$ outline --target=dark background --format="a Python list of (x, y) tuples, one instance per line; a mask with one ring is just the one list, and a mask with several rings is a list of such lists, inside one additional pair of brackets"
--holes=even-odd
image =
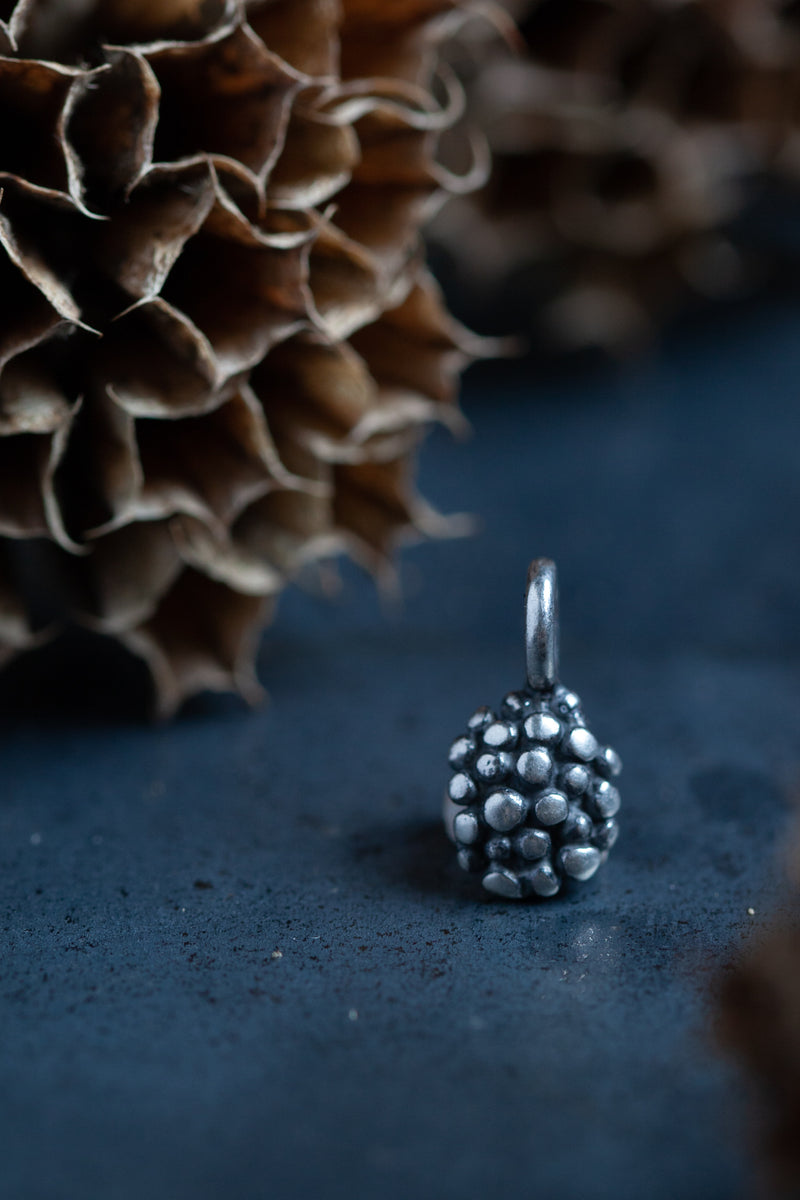
[[(2, 754), (0, 774), (0, 1192), (14, 1200), (89, 1197), (117, 1200), (467, 1196), (730, 1200), (753, 1194), (755, 1127), (746, 1082), (715, 1040), (715, 989), (740, 947), (784, 905), (778, 856), (798, 781), (798, 677), (800, 303), (784, 297), (673, 332), (657, 356), (622, 369), (584, 360), (568, 368), (528, 361), (478, 367), (467, 378), (464, 402), (475, 436), (462, 446), (438, 432), (423, 452), (422, 490), (445, 511), (472, 509), (484, 520), (478, 537), (419, 547), (404, 555), (404, 609), (386, 615), (370, 582), (347, 566), (339, 604), (291, 592), (265, 641), (261, 669), (273, 703), (254, 713), (225, 697), (195, 701), (171, 728), (140, 723), (144, 678), (118, 651), (79, 639), (15, 664), (0, 683)], [(560, 568), (563, 678), (583, 695), (591, 726), (623, 754), (623, 836), (597, 878), (552, 901), (519, 906), (489, 898), (456, 868), (438, 820), (447, 746), (476, 704), (496, 701), (523, 676), (522, 599), (528, 559), (553, 555)]]

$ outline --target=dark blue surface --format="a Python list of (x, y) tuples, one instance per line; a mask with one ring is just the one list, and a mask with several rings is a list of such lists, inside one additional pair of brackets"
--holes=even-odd
[[(732, 1199), (750, 1192), (740, 1079), (714, 1048), (712, 982), (742, 937), (767, 920), (780, 888), (774, 856), (798, 762), (800, 624), (799, 309), (786, 306), (738, 321), (725, 338), (684, 335), (656, 363), (627, 372), (541, 376), (506, 365), (474, 375), (465, 402), (477, 432), (465, 446), (436, 435), (424, 456), (424, 490), (444, 508), (474, 508), (485, 518), (480, 536), (407, 553), (405, 611), (387, 620), (369, 583), (348, 568), (341, 605), (292, 593), (265, 644), (263, 672), (274, 703), (256, 713), (224, 699), (197, 703), (172, 727), (151, 729), (125, 718), (124, 698), (100, 705), (81, 681), (73, 701), (46, 689), (59, 658), (39, 658), (9, 674), (0, 696), (3, 736), (0, 800), (0, 1137), (0, 1192), (5, 1200), (210, 1200), (214, 1198), (558, 1196), (578, 1200)], [(528, 558), (541, 553), (557, 558), (561, 575), (564, 679), (582, 693), (591, 725), (625, 757), (623, 838), (597, 879), (554, 902), (521, 907), (482, 897), (454, 865), (437, 821), (446, 747), (475, 704), (494, 701), (522, 679), (522, 595)], [(131, 689), (138, 680), (113, 657), (88, 676)]]

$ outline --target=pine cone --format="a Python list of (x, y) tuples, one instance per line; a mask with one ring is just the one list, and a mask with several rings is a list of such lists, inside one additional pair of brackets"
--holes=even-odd
[[(495, 165), (490, 185), (476, 198), (457, 202), (433, 233), (482, 289), (511, 277), (527, 297), (531, 319), (568, 343), (618, 344), (647, 334), (654, 323), (694, 296), (711, 298), (739, 291), (765, 264), (741, 239), (738, 224), (767, 177), (796, 188), (800, 174), (796, 104), (800, 82), (800, 56), (792, 6), (765, 0), (697, 0), (675, 5), (653, 0), (543, 0), (525, 4), (508, 2), (519, 17), (527, 49), (517, 62), (496, 47), (460, 54), (475, 118), (487, 129)], [(460, 247), (470, 246), (470, 262), (462, 262)]]
[[(0, 94), (6, 113), (0, 145), (0, 661), (45, 636), (58, 609), (141, 655), (152, 672), (162, 715), (200, 688), (257, 690), (252, 666), (257, 637), (286, 579), (321, 556), (344, 549), (382, 570), (399, 537), (443, 529), (412, 488), (414, 453), (430, 421), (455, 421), (454, 382), (474, 343), (448, 316), (422, 260), (419, 225), (441, 201), (443, 178), (435, 159), (439, 134), (457, 115), (457, 93), (432, 98), (440, 40), (460, 14), (457, 0), (21, 0), (0, 10)], [(45, 586), (30, 562), (51, 542)]]

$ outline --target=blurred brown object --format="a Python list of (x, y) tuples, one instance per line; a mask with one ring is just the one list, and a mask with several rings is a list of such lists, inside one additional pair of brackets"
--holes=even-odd
[(765, 1127), (761, 1130), (770, 1194), (794, 1196), (800, 1194), (800, 922), (799, 918), (771, 931), (761, 943), (754, 945), (742, 963), (735, 968), (724, 986), (721, 1025), (723, 1038), (747, 1068), (755, 1082), (766, 1113)]
[[(440, 42), (463, 15), (457, 0), (21, 0), (0, 6), (0, 92), (4, 115), (0, 141), (0, 661), (39, 641), (62, 614), (117, 639), (147, 662), (156, 685), (158, 710), (165, 715), (200, 688), (258, 691), (252, 667), (258, 635), (284, 582), (321, 556), (346, 550), (379, 572), (401, 536), (443, 533), (450, 527), (415, 494), (414, 453), (430, 421), (457, 422), (456, 376), (476, 344), (447, 314), (423, 260), (419, 226), (444, 198), (444, 178), (436, 162), (438, 136), (458, 114), (459, 90), (437, 85)], [(41, 547), (58, 547), (41, 574)]]
[(798, 832), (789, 866), (789, 890), (784, 915), (776, 918), (763, 934), (751, 940), (737, 962), (725, 973), (721, 985), (719, 1030), (723, 1043), (732, 1050), (754, 1081), (761, 1104), (754, 1125), (763, 1150), (765, 1188), (768, 1195), (800, 1196), (800, 836)]
[(495, 164), (489, 185), (475, 197), (457, 199), (432, 229), (462, 283), (512, 309), (526, 304), (529, 324), (564, 345), (597, 344), (614, 348), (648, 337), (654, 326), (693, 296), (712, 298), (739, 293), (764, 271), (766, 248), (742, 244), (733, 229), (771, 178), (792, 189), (800, 180), (800, 31), (796, 5), (775, 0), (543, 0), (506, 2), (519, 21), (526, 48), (518, 58), (475, 26), (460, 46), (456, 67), (467, 83), (471, 120), (487, 132)]

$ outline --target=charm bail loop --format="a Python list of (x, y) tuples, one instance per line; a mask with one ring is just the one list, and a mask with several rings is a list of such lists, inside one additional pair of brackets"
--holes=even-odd
[(551, 559), (537, 558), (530, 563), (527, 580), (525, 628), (527, 680), (529, 687), (536, 692), (550, 691), (558, 681), (559, 650), (558, 595), (556, 565)]

